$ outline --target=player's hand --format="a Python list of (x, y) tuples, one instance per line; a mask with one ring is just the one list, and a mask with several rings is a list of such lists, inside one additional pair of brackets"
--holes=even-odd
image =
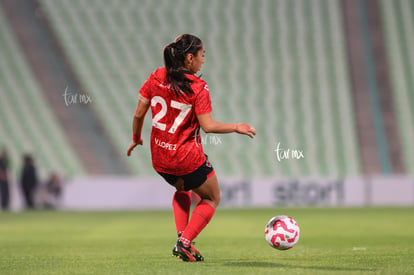
[(240, 134), (248, 135), (250, 138), (254, 138), (254, 135), (256, 135), (256, 129), (245, 123), (239, 123), (241, 124), (237, 124), (236, 128), (236, 132)]
[(141, 145), (141, 146), (143, 145), (143, 141), (141, 138), (138, 142), (134, 142), (134, 140), (129, 147), (127, 151), (127, 156), (130, 156), (132, 152), (137, 145)]

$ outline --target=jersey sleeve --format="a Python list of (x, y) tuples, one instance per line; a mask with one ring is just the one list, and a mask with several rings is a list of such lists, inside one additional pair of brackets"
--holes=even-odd
[(212, 112), (211, 101), (210, 95), (209, 94), (208, 85), (205, 83), (202, 89), (197, 95), (195, 101), (195, 114), (198, 115)]
[(151, 89), (150, 89), (153, 76), (153, 72), (148, 79), (146, 81), (141, 88), (139, 92), (141, 96), (147, 99), (151, 99)]

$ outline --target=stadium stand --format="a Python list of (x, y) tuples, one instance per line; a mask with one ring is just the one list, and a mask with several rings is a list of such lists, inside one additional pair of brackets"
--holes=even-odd
[(382, 10), (384, 21), (386, 37), (386, 42), (388, 49), (388, 56), (390, 68), (396, 108), (406, 167), (408, 174), (414, 175), (414, 145), (413, 143), (414, 137), (414, 54), (412, 48), (414, 41), (414, 2), (409, 0), (391, 1), (382, 0)]
[(40, 86), (60, 124), (64, 125), (66, 137), (71, 145), (71, 149), (80, 159), (87, 174), (126, 174), (125, 155), (115, 150), (113, 143), (108, 136), (105, 129), (93, 109), (87, 106), (93, 102), (89, 95), (84, 93), (80, 82), (75, 75), (59, 42), (42, 12), (37, 1), (26, 1), (2, 0), (2, 5), (18, 42), (25, 57)]
[[(162, 47), (180, 33), (194, 33), (204, 40), (206, 51), (206, 63), (203, 68), (203, 77), (209, 84), (215, 118), (222, 121), (247, 121), (257, 128), (258, 134), (254, 143), (239, 135), (205, 136), (205, 149), (220, 174), (244, 177), (255, 176), (340, 176), (360, 174), (360, 167), (347, 68), (340, 1), (320, 0), (311, 1), (263, 0), (257, 6), (255, 1), (228, 0), (198, 1), (170, 1), (166, 0), (144, 1), (84, 1), (80, 0), (66, 1), (41, 0), (43, 11), (48, 17), (84, 86), (84, 92), (91, 95), (94, 101), (91, 105), (99, 114), (117, 144), (119, 150), (124, 152), (130, 141), (131, 121), (138, 97), (138, 90), (150, 73), (158, 66), (162, 66)], [(129, 162), (133, 170), (140, 175), (153, 175), (147, 145)], [(277, 160), (276, 150), (278, 143), (286, 150), (302, 150), (305, 158), (301, 161), (289, 160)], [(144, 137), (149, 135), (150, 128), (147, 122), (144, 128)]]
[(31, 153), (34, 157), (38, 167), (40, 176), (44, 177), (52, 171), (62, 172), (64, 176), (82, 175), (84, 171), (77, 157), (70, 148), (61, 125), (60, 126), (56, 120), (47, 101), (25, 59), (21, 52), (18, 44), (2, 10), (0, 9), (0, 98), (1, 105), (0, 112), (0, 146), (5, 146), (9, 151), (12, 161), (11, 165), (13, 178), (20, 172), (22, 153)]

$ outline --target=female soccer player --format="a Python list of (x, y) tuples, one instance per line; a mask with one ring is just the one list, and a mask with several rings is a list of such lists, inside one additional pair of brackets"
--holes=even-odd
[[(195, 75), (200, 69), (204, 61), (204, 48), (202, 42), (198, 37), (188, 34), (182, 34), (164, 48), (164, 58), (165, 68), (159, 68), (151, 74), (140, 90), (140, 95), (133, 121), (133, 140), (127, 151), (128, 157), (137, 145), (142, 145), (141, 131), (145, 115), (151, 105), (152, 115), (151, 150), (153, 168), (169, 183), (176, 188), (172, 204), (178, 237), (178, 241), (173, 248), (173, 255), (185, 261), (195, 262), (205, 260), (199, 252), (191, 243), (210, 221), (220, 200), (220, 191), (216, 175), (199, 142), (200, 135), (199, 126), (207, 133), (227, 133), (236, 132), (253, 138), (257, 131), (246, 123), (235, 124), (218, 122), (214, 120), (211, 114), (212, 110), (208, 87), (205, 81)], [(201, 200), (194, 209), (190, 219), (190, 208), (191, 204), (190, 189), (199, 195)]]

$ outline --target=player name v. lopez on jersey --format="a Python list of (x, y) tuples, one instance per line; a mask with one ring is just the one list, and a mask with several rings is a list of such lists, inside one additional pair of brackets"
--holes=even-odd
[(177, 144), (172, 144), (162, 141), (157, 138), (154, 139), (155, 144), (162, 148), (169, 150), (173, 150), (175, 151), (177, 147)]

